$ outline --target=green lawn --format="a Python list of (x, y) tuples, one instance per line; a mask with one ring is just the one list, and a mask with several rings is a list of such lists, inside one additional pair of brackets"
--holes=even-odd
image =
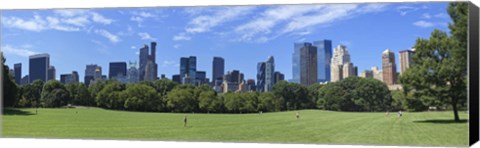
[[(395, 112), (386, 117), (384, 113), (358, 113), (311, 110), (300, 110), (300, 119), (295, 119), (296, 111), (286, 112), (255, 114), (188, 114), (188, 128), (183, 127), (183, 114), (171, 113), (150, 113), (115, 111), (94, 108), (86, 109), (39, 109), (37, 116), (34, 109), (20, 109), (14, 112), (8, 111), (2, 116), (3, 136), (8, 137), (72, 138), (93, 139), (126, 139), (176, 141), (213, 141), (246, 142), (291, 143), (340, 144), (406, 145), (425, 146), (468, 146), (468, 122), (452, 123), (453, 112), (433, 112), (411, 113), (405, 112), (401, 118), (397, 117)], [(468, 119), (468, 114), (460, 111), (461, 119)]]

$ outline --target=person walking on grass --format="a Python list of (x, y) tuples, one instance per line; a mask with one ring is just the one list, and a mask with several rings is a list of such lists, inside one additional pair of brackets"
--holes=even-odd
[(300, 115), (299, 116), (299, 112), (296, 112), (296, 119), (299, 119)]
[(188, 126), (187, 125), (187, 115), (184, 115), (184, 127)]

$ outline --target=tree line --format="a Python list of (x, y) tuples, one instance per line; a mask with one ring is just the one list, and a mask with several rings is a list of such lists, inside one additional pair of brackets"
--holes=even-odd
[(47, 108), (64, 107), (68, 105), (89, 106), (118, 110), (157, 112), (193, 112), (216, 113), (245, 113), (270, 112), (305, 109), (321, 109), (341, 111), (383, 111), (388, 110), (391, 106), (392, 98), (386, 85), (380, 81), (373, 79), (352, 77), (340, 81), (326, 84), (316, 84), (306, 87), (300, 84), (281, 81), (276, 84), (271, 92), (221, 93), (217, 93), (208, 85), (194, 86), (192, 85), (178, 84), (168, 79), (162, 79), (154, 81), (144, 81), (132, 84), (127, 84), (114, 80), (108, 80), (98, 81), (87, 86), (82, 83), (63, 84), (56, 80), (50, 80), (46, 82), (39, 80), (34, 81), (30, 84), (18, 86), (16, 94), (17, 98), (11, 106), (14, 107), (43, 107)]

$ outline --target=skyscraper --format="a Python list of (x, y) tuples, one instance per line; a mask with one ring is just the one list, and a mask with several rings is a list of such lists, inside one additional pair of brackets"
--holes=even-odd
[(55, 80), (56, 78), (56, 70), (54, 66), (49, 66), (48, 73), (48, 80)]
[(259, 62), (257, 65), (257, 84), (256, 86), (257, 92), (264, 92), (265, 90), (265, 64), (266, 66), (265, 62)]
[(271, 91), (275, 82), (274, 74), (275, 70), (274, 57), (270, 55), (265, 63), (265, 91), (269, 92), (270, 91)]
[(148, 81), (152, 81), (157, 79), (155, 73), (156, 66), (155, 63), (151, 62), (153, 61), (148, 60), (146, 65), (145, 68), (145, 74), (143, 80)]
[(374, 78), (374, 75), (372, 70), (367, 70), (363, 71), (360, 75), (360, 77), (367, 78)]
[(266, 62), (259, 62), (257, 65), (257, 91), (262, 92), (267, 92), (272, 90), (273, 86), (275, 83), (275, 67), (274, 60), (273, 56), (269, 56)]
[(120, 77), (126, 77), (127, 71), (126, 66), (127, 68), (127, 66), (126, 62), (110, 62), (109, 65), (109, 79), (113, 79), (118, 77), (122, 78)]
[(224, 70), (225, 66), (225, 62), (223, 58), (219, 57), (213, 57), (212, 68), (212, 81), (214, 85), (221, 85), (221, 84), (223, 80)]
[(195, 84), (196, 72), (196, 58), (195, 56), (192, 56), (188, 57), (181, 57), (180, 62), (180, 75), (181, 79), (182, 79), (188, 75), (190, 79), (191, 78), (194, 78), (190, 81), (193, 84)]
[(318, 78), (317, 70), (318, 66), (317, 57), (317, 47), (310, 45), (312, 44), (307, 44), (307, 45), (301, 48), (300, 51), (300, 84), (305, 85), (303, 86), (308, 86), (317, 82)]
[(252, 91), (250, 92), (255, 91), (256, 91), (256, 87), (255, 80), (253, 79), (248, 79), (247, 82), (247, 86), (246, 86), (248, 91)]
[(68, 74), (61, 74), (60, 77), (60, 82), (64, 84), (79, 83), (79, 76), (77, 71), (72, 71), (72, 73)]
[(79, 81), (79, 75), (77, 71), (72, 71), (72, 80), (74, 83), (78, 83)]
[(100, 73), (96, 78), (96, 73), (97, 67), (99, 67), (98, 65), (94, 64), (88, 64), (90, 65), (86, 65), (84, 80), (85, 85), (88, 86), (90, 85), (91, 81), (95, 81), (97, 79), (101, 79), (101, 68), (99, 68), (100, 72)]
[(282, 73), (277, 71), (277, 72), (274, 73), (274, 84), (278, 83), (280, 81), (284, 80), (284, 74), (282, 74)]
[(135, 83), (139, 81), (139, 73), (137, 67), (137, 63), (135, 62), (129, 62), (129, 66), (128, 70), (127, 77), (129, 83)]
[(318, 41), (314, 41), (313, 43), (313, 46), (317, 47), (317, 62), (318, 60), (317, 67), (318, 67), (317, 70), (318, 78), (317, 82), (326, 82), (330, 81), (331, 77), (331, 63), (330, 61), (332, 57), (332, 44), (331, 40), (322, 40)]
[(383, 82), (387, 84), (388, 85), (392, 85), (396, 84), (397, 74), (396, 70), (395, 57), (393, 52), (388, 49), (386, 49), (382, 54), (382, 68)]
[(50, 65), (50, 61), (49, 54), (36, 54), (38, 55), (33, 55), (29, 57), (29, 82), (33, 82), (35, 80), (41, 80), (45, 82), (48, 80), (48, 70)]
[(151, 42), (150, 51), (151, 52), (149, 55), (149, 49), (148, 45), (144, 45), (144, 47), (140, 48), (139, 57), (139, 69), (138, 67), (139, 75), (139, 79), (140, 81), (145, 80), (157, 80), (158, 78), (158, 66), (156, 62), (156, 47), (157, 43), (155, 42)]
[(17, 63), (15, 64), (14, 65), (14, 72), (15, 82), (19, 85), (23, 84), (21, 83), (22, 75), (22, 65), (21, 63)]
[(177, 83), (180, 84), (181, 84), (181, 80), (180, 75), (176, 74), (177, 75), (172, 75), (172, 81)]
[(144, 80), (146, 68), (145, 68), (147, 65), (149, 55), (148, 52), (148, 46), (146, 45), (145, 44), (143, 48), (140, 48), (139, 57), (139, 62), (140, 60), (139, 67), (139, 77), (140, 81)]
[(345, 45), (338, 45), (334, 50), (334, 51), (331, 62), (331, 82), (333, 82), (341, 80), (346, 78), (350, 76), (355, 76), (355, 67), (351, 61), (350, 59), (350, 55)]
[(312, 46), (311, 43), (303, 42), (305, 43), (294, 43), (294, 50), (292, 56), (292, 77), (291, 82), (300, 83), (300, 49), (303, 47), (308, 46)]
[(412, 63), (412, 57), (415, 52), (415, 49), (414, 48), (410, 50), (403, 50), (399, 52), (400, 57), (399, 61), (400, 59), (400, 74), (401, 74), (407, 70), (410, 66)]
[(207, 84), (205, 83), (207, 83), (206, 72), (204, 71), (197, 71), (196, 74), (196, 81), (197, 85)]

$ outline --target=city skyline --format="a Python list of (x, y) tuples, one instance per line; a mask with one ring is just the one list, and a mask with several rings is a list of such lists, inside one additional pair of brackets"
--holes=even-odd
[[(2, 49), (5, 53), (8, 65), (12, 68), (14, 63), (22, 63), (22, 77), (27, 74), (29, 65), (27, 55), (35, 53), (50, 53), (50, 65), (55, 66), (57, 80), (60, 75), (78, 71), (82, 82), (84, 77), (85, 66), (89, 64), (96, 64), (105, 69), (109, 68), (108, 63), (115, 61), (139, 61), (137, 53), (142, 46), (153, 41), (157, 42), (157, 48), (158, 78), (163, 73), (168, 78), (178, 73), (180, 57), (197, 56), (197, 69), (205, 71), (207, 76), (211, 81), (212, 67), (211, 63), (214, 56), (225, 58), (225, 71), (231, 71), (237, 69), (245, 73), (245, 79), (256, 79), (257, 63), (270, 56), (276, 57), (276, 71), (282, 72), (287, 80), (292, 79), (291, 62), (291, 56), (294, 42), (306, 42), (324, 39), (331, 40), (333, 47), (344, 43), (348, 48), (353, 61), (358, 68), (359, 73), (373, 66), (381, 67), (381, 54), (384, 49), (389, 48), (399, 57), (398, 51), (410, 49), (417, 37), (428, 37), (430, 31), (436, 28), (447, 31), (446, 23), (451, 21), (445, 11), (447, 3), (410, 3), (400, 4), (386, 3), (384, 4), (375, 4), (305, 5), (260, 6), (236, 7), (191, 7), (127, 9), (123, 8), (80, 10), (51, 10), (3, 11), (2, 16)], [(320, 16), (328, 11), (339, 10), (344, 8), (346, 18), (333, 18), (325, 23), (320, 23), (313, 21), (314, 24), (276, 36), (265, 32), (280, 31), (293, 25), (302, 26), (299, 19), (308, 24), (313, 22), (305, 18)], [(260, 29), (256, 32), (236, 33), (243, 27), (249, 30), (248, 25), (259, 21), (255, 17), (270, 21), (276, 17), (268, 12), (275, 12), (279, 15), (287, 15), (278, 12), (286, 10), (304, 10), (300, 12), (294, 12), (285, 19), (273, 21), (273, 26), (265, 26), (268, 31)], [(216, 18), (222, 21), (212, 26), (201, 26), (214, 18), (203, 20), (221, 12), (229, 12), (238, 17)], [(74, 19), (86, 19), (83, 27), (73, 25)], [(59, 20), (57, 26), (46, 22), (55, 18)], [(28, 23), (34, 23), (38, 28), (29, 28)], [(390, 19), (396, 19), (396, 23), (391, 25)], [(406, 31), (385, 32), (393, 29)], [(185, 19), (174, 18), (185, 15)], [(244, 39), (240, 41), (231, 40), (237, 38)], [(53, 42), (61, 38), (63, 42)], [(224, 31), (233, 28), (233, 32)], [(123, 20), (123, 16), (131, 16)], [(203, 28), (208, 30), (194, 30)], [(372, 26), (371, 21), (376, 21)], [(104, 70), (103, 75), (108, 75)], [(103, 58), (91, 58), (99, 56)], [(226, 27), (230, 25), (235, 28)]]

